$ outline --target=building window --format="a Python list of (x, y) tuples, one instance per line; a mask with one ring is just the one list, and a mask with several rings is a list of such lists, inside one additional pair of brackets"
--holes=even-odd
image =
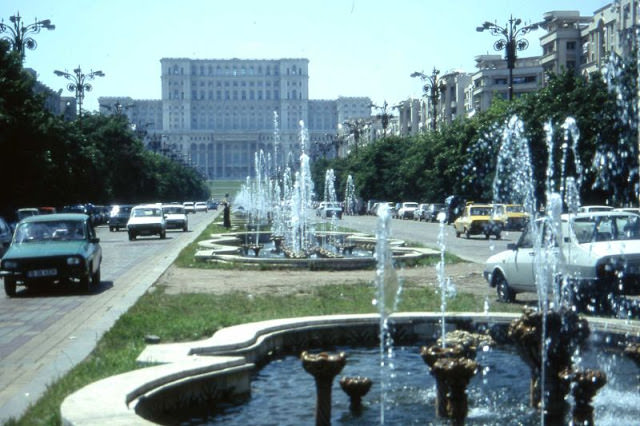
[(576, 48), (576, 42), (574, 41), (568, 41), (566, 44), (567, 51), (568, 50), (575, 50)]

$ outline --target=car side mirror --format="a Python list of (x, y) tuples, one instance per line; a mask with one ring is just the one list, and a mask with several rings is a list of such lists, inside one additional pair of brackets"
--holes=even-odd
[(92, 238), (91, 238), (88, 240), (92, 243), (98, 243), (100, 242), (100, 238), (96, 237)]
[(518, 247), (516, 243), (511, 243), (507, 244), (507, 249), (510, 250), (517, 250), (517, 246)]

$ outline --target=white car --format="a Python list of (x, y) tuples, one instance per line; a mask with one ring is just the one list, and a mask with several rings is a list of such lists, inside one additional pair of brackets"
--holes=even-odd
[[(543, 219), (536, 221), (537, 228), (550, 248), (543, 251), (551, 256), (541, 261), (540, 252), (536, 253), (531, 227), (527, 227), (516, 244), (509, 244), (507, 250), (492, 256), (486, 261), (484, 275), (490, 286), (497, 289), (498, 298), (505, 302), (514, 301), (517, 293), (526, 292), (536, 292), (535, 275), (536, 269), (541, 270), (554, 259), (558, 259), (555, 280), (548, 276), (546, 281), (558, 285), (565, 283), (560, 290), (563, 297), (569, 297), (571, 303), (581, 303), (582, 307), (593, 302), (597, 305), (605, 303), (608, 295), (613, 294), (635, 295), (640, 293), (640, 216), (631, 213), (621, 212), (596, 212), (571, 215), (562, 215), (559, 227), (551, 226), (551, 222)], [(541, 263), (543, 267), (536, 268), (536, 263)]]
[(322, 201), (316, 210), (316, 215), (325, 218), (334, 217), (338, 219), (342, 218), (343, 211), (340, 202), (330, 202)]
[(414, 215), (414, 211), (418, 209), (419, 205), (417, 202), (402, 202), (397, 212), (397, 217), (401, 219), (413, 219)]
[(192, 213), (196, 213), (195, 207), (195, 203), (193, 202), (184, 202), (183, 205), (184, 209), (187, 214)]
[(208, 212), (208, 207), (206, 202), (195, 202), (195, 203), (194, 207), (196, 212)]
[(180, 229), (185, 232), (188, 231), (188, 219), (185, 210), (183, 206), (179, 204), (162, 205), (165, 216), (166, 228), (169, 229)]
[(140, 205), (133, 207), (127, 225), (129, 240), (135, 240), (137, 236), (160, 235), (158, 236), (162, 239), (166, 238), (166, 225), (164, 212), (162, 206), (158, 204), (149, 204), (145, 205)]

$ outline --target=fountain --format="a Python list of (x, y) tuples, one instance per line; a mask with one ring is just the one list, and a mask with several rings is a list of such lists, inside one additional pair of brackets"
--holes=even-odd
[[(572, 212), (578, 206), (581, 165), (577, 164), (575, 123), (568, 119), (563, 127), (565, 134), (558, 184), (552, 169), (547, 174), (547, 201), (544, 218), (550, 232), (537, 233), (535, 220), (529, 224), (537, 235), (535, 269), (539, 300), (538, 308), (519, 315), (488, 313), (447, 313), (445, 293), (451, 288), (444, 274), (444, 263), (438, 264), (443, 300), (441, 313), (395, 313), (395, 296), (401, 292), (401, 283), (394, 274), (393, 246), (387, 221), (381, 216), (375, 253), (378, 314), (328, 316), (272, 320), (229, 327), (202, 341), (148, 346), (138, 361), (156, 365), (92, 384), (67, 398), (60, 409), (66, 424), (82, 424), (86, 412), (79, 408), (90, 404), (103, 418), (128, 424), (173, 420), (188, 407), (204, 405), (209, 412), (219, 407), (223, 412), (211, 418), (229, 424), (243, 424), (266, 415), (275, 424), (299, 424), (309, 419), (310, 407), (303, 404), (311, 386), (300, 386), (285, 394), (288, 385), (305, 383), (295, 372), (301, 369), (296, 355), (297, 369), (286, 362), (286, 355), (302, 354), (304, 369), (324, 378), (316, 407), (322, 407), (322, 421), (338, 421), (344, 424), (408, 424), (412, 422), (440, 424), (632, 424), (637, 421), (639, 403), (637, 370), (640, 357), (640, 325), (627, 319), (583, 318), (577, 314), (562, 290), (568, 279), (548, 279), (562, 273), (564, 261), (548, 243), (561, 235), (557, 223), (563, 204)], [(506, 127), (494, 190), (497, 202), (507, 193), (525, 205), (533, 218), (536, 213), (530, 163), (519, 169), (506, 164), (507, 158), (529, 158), (519, 121), (514, 117)], [(280, 201), (287, 200), (292, 217), (275, 225), (287, 223), (281, 234), (293, 253), (302, 252), (313, 239), (307, 232), (314, 228), (305, 209), (309, 187), (303, 170), (282, 187)], [(327, 419), (328, 379), (353, 366), (360, 377), (380, 375), (380, 381), (341, 380), (341, 386), (356, 388), (348, 404), (358, 406), (358, 418), (343, 414)], [(267, 394), (284, 404), (266, 414), (251, 404), (250, 393)], [(249, 389), (250, 378), (258, 365), (264, 370), (281, 367), (279, 373), (254, 385), (259, 391)], [(433, 377), (410, 364), (420, 353)], [(248, 415), (228, 406), (240, 397), (248, 401), (236, 407), (252, 406)], [(331, 398), (333, 413), (347, 413), (346, 405)], [(476, 337), (452, 338), (453, 330), (468, 330)], [(377, 356), (381, 360), (368, 371), (363, 360)], [(294, 397), (303, 397), (302, 408), (295, 412)], [(515, 186), (500, 177), (501, 171), (514, 179)], [(329, 355), (326, 348), (340, 348), (340, 355)], [(529, 390), (529, 402), (523, 404), (520, 397)], [(309, 166), (303, 150), (300, 167)], [(409, 414), (398, 414), (390, 408), (400, 407)], [(372, 402), (362, 400), (365, 387)], [(370, 414), (374, 406), (380, 406), (380, 414)], [(585, 367), (591, 363), (600, 366), (601, 370)], [(401, 376), (399, 367), (412, 372)], [(547, 126), (549, 142), (553, 130)], [(311, 348), (321, 352), (311, 356)], [(377, 344), (378, 350), (365, 351)], [(254, 232), (256, 242), (262, 233)], [(311, 366), (321, 362), (323, 369)], [(97, 392), (104, 396), (95, 402)]]

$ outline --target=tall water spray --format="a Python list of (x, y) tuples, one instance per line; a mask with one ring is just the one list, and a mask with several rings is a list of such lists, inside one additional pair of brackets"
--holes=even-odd
[(353, 177), (350, 173), (347, 178), (346, 184), (344, 201), (345, 209), (345, 214), (350, 215), (355, 215), (356, 211), (356, 207), (357, 201), (355, 184), (353, 178)]
[(377, 213), (378, 220), (377, 225), (375, 257), (376, 261), (376, 286), (377, 294), (372, 303), (378, 308), (379, 315), (380, 367), (380, 386), (381, 392), (380, 415), (381, 424), (384, 424), (384, 420), (386, 389), (388, 383), (393, 374), (393, 342), (389, 328), (389, 316), (396, 311), (402, 286), (394, 268), (392, 253), (390, 245), (391, 231), (391, 215), (387, 205), (382, 204)]

